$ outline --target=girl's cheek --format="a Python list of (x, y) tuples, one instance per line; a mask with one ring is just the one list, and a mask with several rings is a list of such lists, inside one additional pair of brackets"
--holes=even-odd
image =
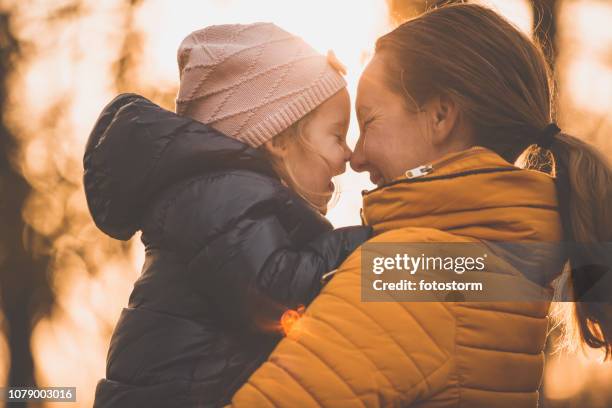
[(336, 140), (335, 142), (334, 140), (334, 145), (329, 148), (330, 155), (334, 158), (334, 161), (341, 160), (343, 160), (343, 158), (346, 152), (344, 144), (339, 142)]

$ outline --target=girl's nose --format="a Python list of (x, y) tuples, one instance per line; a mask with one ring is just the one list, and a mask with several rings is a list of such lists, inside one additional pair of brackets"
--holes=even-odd
[(334, 176), (337, 176), (345, 173), (347, 169), (347, 164), (349, 161), (351, 157), (351, 153), (353, 153), (349, 150), (351, 149), (345, 148), (345, 153), (341, 162), (337, 162), (337, 165), (334, 170)]
[(353, 153), (346, 143), (344, 146), (344, 161), (345, 163), (350, 161)]

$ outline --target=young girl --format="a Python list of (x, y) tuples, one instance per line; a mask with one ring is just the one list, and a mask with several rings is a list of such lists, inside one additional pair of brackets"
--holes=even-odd
[(146, 252), (144, 267), (112, 336), (107, 362), (106, 377), (97, 384), (95, 407), (221, 406), (266, 357), (280, 338), (282, 314), (309, 303), (319, 292), (324, 274), (338, 267), (342, 260), (370, 236), (370, 227), (351, 227), (335, 230), (323, 216), (333, 192), (332, 177), (343, 173), (351, 152), (345, 142), (349, 117), (349, 99), (344, 79), (330, 63), (300, 39), (273, 25), (261, 24), (212, 26), (190, 34), (181, 44), (178, 55), (181, 82), (175, 114), (136, 94), (122, 94), (105, 107), (91, 133), (84, 156), (84, 181), (89, 209), (98, 227), (112, 237), (127, 240), (139, 229)]

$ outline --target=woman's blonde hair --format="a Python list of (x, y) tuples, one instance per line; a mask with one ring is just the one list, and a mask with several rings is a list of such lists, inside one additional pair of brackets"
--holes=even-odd
[[(511, 163), (552, 173), (558, 187), (560, 211), (565, 233), (565, 240), (586, 244), (608, 242), (612, 239), (612, 169), (599, 150), (577, 138), (565, 133), (558, 134), (548, 151), (534, 146), (542, 132), (554, 119), (554, 84), (549, 66), (540, 46), (491, 9), (473, 4), (455, 4), (434, 9), (404, 23), (376, 41), (376, 53), (385, 61), (386, 81), (391, 89), (405, 96), (407, 109), (418, 108), (432, 96), (446, 94), (453, 98), (461, 108), (462, 113), (475, 130), (476, 143), (494, 151)], [(612, 356), (612, 306), (608, 300), (604, 302), (576, 302), (573, 313), (574, 323), (569, 321), (568, 328), (576, 326), (583, 341), (590, 347), (603, 349), (607, 358)], [(570, 281), (574, 289), (589, 287), (593, 278), (572, 268)], [(577, 260), (569, 256), (570, 266)]]

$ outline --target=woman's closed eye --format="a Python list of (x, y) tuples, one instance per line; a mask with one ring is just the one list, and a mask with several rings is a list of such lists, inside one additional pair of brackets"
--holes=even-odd
[(362, 126), (362, 130), (365, 131), (366, 129), (375, 119), (374, 117), (373, 117), (363, 122)]

